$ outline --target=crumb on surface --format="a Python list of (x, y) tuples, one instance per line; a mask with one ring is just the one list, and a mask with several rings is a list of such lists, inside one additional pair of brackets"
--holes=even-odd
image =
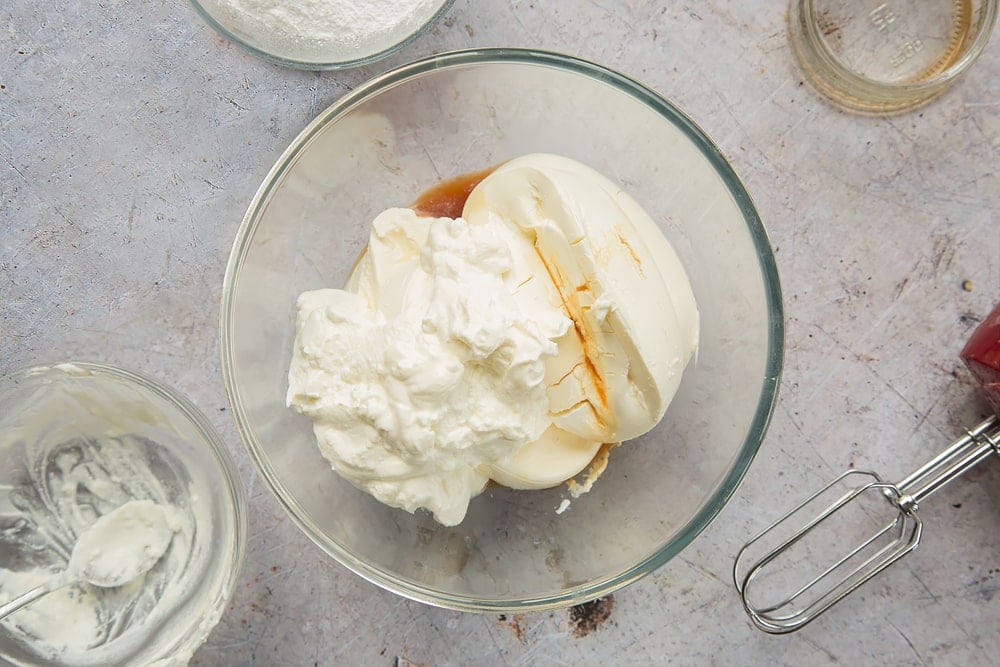
[(603, 444), (591, 463), (587, 472), (586, 477), (581, 484), (574, 479), (570, 479), (566, 483), (572, 497), (577, 498), (589, 492), (598, 478), (602, 475), (607, 467), (609, 458), (610, 451), (621, 443), (607, 443)]

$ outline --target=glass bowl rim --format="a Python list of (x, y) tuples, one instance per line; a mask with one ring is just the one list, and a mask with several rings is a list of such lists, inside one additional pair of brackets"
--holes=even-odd
[[(586, 60), (555, 52), (518, 48), (482, 48), (453, 51), (414, 61), (374, 78), (338, 99), (306, 126), (275, 162), (251, 201), (237, 233), (225, 273), (221, 303), (220, 348), (222, 374), (234, 421), (249, 455), (282, 506), (302, 531), (322, 550), (356, 574), (386, 590), (420, 602), (449, 609), (489, 613), (536, 611), (565, 607), (606, 595), (654, 571), (679, 553), (718, 515), (740, 484), (763, 439), (775, 405), (783, 362), (784, 344), (783, 306), (777, 269), (769, 239), (749, 194), (721, 151), (692, 120), (669, 101), (629, 77)], [(232, 348), (234, 296), (241, 269), (252, 243), (262, 209), (279, 179), (316, 134), (366, 100), (394, 86), (435, 70), (485, 64), (518, 64), (541, 65), (584, 76), (606, 83), (646, 105), (680, 129), (699, 149), (723, 181), (738, 206), (751, 237), (761, 271), (768, 313), (768, 334), (765, 370), (757, 407), (737, 457), (713, 494), (668, 543), (625, 571), (564, 590), (559, 593), (527, 598), (475, 598), (447, 593), (395, 577), (353, 556), (304, 517), (301, 508), (265, 460), (266, 455), (251, 429), (235, 378), (235, 361)]]
[[(141, 373), (101, 362), (76, 360), (34, 364), (18, 368), (0, 377), (0, 388), (28, 380), (35, 376), (67, 366), (78, 368), (97, 376), (108, 376), (134, 385), (159, 397), (178, 410), (203, 438), (218, 465), (231, 506), (226, 512), (232, 519), (234, 538), (231, 565), (220, 590), (223, 601), (230, 601), (237, 588), (245, 561), (248, 535), (248, 505), (241, 477), (223, 441), (204, 413), (187, 398), (176, 390)], [(193, 638), (197, 643), (169, 647), (170, 655), (160, 656), (166, 658), (187, 652), (193, 653), (205, 642), (215, 625), (202, 635), (198, 632), (206, 617), (199, 616), (190, 624), (186, 637)]]
[(224, 38), (247, 52), (269, 62), (294, 69), (310, 71), (325, 71), (347, 69), (372, 63), (392, 55), (410, 44), (430, 30), (451, 7), (455, 0), (444, 0), (441, 5), (427, 21), (397, 42), (375, 53), (363, 57), (337, 61), (315, 62), (285, 58), (271, 53), (240, 38), (218, 20), (201, 4), (200, 0), (189, 0), (190, 3), (205, 22)]

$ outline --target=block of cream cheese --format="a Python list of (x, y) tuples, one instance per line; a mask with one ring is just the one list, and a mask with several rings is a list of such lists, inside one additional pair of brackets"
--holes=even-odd
[(469, 501), (491, 479), (516, 489), (550, 488), (585, 469), (602, 445), (636, 437), (653, 428), (663, 416), (698, 345), (698, 314), (690, 284), (675, 252), (649, 216), (615, 184), (582, 164), (555, 155), (533, 154), (504, 163), (472, 189), (459, 219), (421, 217), (409, 209), (389, 209), (374, 220), (368, 246), (344, 288), (303, 293), (298, 300), (297, 336), (289, 376), (288, 405), (313, 419), (320, 450), (338, 473), (383, 502), (412, 511), (426, 507), (441, 524), (454, 525), (463, 520)]

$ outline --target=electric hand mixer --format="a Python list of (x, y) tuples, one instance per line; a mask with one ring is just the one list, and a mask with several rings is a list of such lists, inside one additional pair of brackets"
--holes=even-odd
[[(978, 327), (962, 351), (961, 356), (980, 385), (995, 414), (972, 429), (913, 473), (897, 483), (885, 482), (876, 472), (852, 469), (843, 473), (746, 543), (735, 559), (733, 575), (746, 611), (756, 626), (769, 633), (782, 634), (799, 629), (918, 546), (924, 526), (917, 514), (919, 504), (946, 484), (1000, 451), (1000, 308), (999, 304)], [(792, 556), (809, 549), (809, 540), (815, 538), (813, 531), (853, 510), (872, 496), (879, 497), (879, 507), (890, 512), (886, 523), (874, 522), (874, 532), (861, 538), (857, 546), (848, 553), (831, 557), (827, 548), (813, 550), (809, 560), (814, 563), (826, 555), (829, 565), (818, 573), (795, 571), (796, 563)], [(773, 596), (774, 579), (780, 579), (793, 593)], [(865, 511), (862, 517), (872, 521), (872, 512)], [(846, 485), (848, 490), (836, 493)]]

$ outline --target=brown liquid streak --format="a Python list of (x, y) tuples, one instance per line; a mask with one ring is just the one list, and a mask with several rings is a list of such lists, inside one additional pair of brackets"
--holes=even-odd
[(461, 217), (466, 202), (473, 189), (484, 179), (495, 170), (496, 165), (483, 170), (467, 173), (441, 181), (419, 195), (410, 208), (420, 216), (457, 218)]

